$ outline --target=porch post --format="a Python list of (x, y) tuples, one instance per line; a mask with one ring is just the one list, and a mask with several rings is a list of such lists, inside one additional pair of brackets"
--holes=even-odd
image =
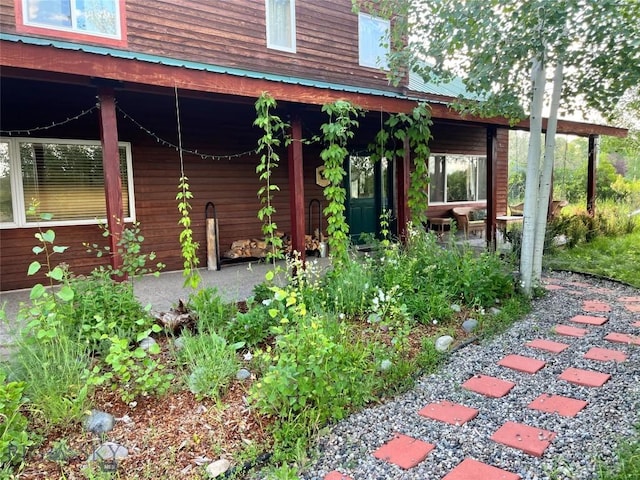
[(594, 134), (589, 135), (588, 146), (588, 156), (587, 189), (587, 210), (589, 215), (593, 216), (595, 215), (596, 191), (596, 173), (598, 156), (599, 136)]
[(304, 262), (306, 256), (305, 243), (305, 216), (304, 193), (303, 157), (302, 140), (302, 123), (299, 113), (292, 116), (290, 131), (291, 129), (291, 142), (288, 147), (288, 166), (290, 194), (291, 239), (293, 250), (300, 252), (301, 258)]
[[(124, 227), (124, 218), (122, 202), (122, 192), (118, 143), (118, 136), (114, 92), (112, 88), (102, 86), (97, 88), (100, 107), (100, 133), (102, 147), (106, 205), (107, 223), (110, 234), (109, 238), (111, 255), (111, 266), (115, 269), (119, 269), (123, 263), (122, 258), (118, 251), (118, 244), (121, 238)], [(125, 276), (120, 280), (126, 280)]]
[(397, 216), (398, 220), (397, 227), (397, 233), (399, 238), (404, 239), (406, 232), (407, 222), (409, 221), (408, 196), (410, 164), (410, 147), (408, 138), (405, 138), (403, 146), (404, 150), (404, 154), (402, 158), (397, 161)]
[(488, 248), (494, 252), (496, 248), (496, 224), (497, 208), (496, 185), (498, 151), (497, 128), (492, 126), (487, 128), (486, 161), (486, 176), (487, 198), (487, 210), (486, 229), (485, 236)]

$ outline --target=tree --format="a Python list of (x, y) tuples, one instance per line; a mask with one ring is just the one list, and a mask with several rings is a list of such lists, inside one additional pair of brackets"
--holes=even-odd
[[(390, 56), (391, 74), (397, 82), (409, 68), (429, 82), (444, 82), (456, 76), (462, 79), (470, 95), (482, 101), (461, 100), (456, 106), (463, 112), (486, 116), (502, 115), (515, 122), (529, 116), (531, 132), (527, 160), (522, 251), (520, 265), (522, 288), (528, 294), (541, 275), (542, 255), (553, 164), (556, 127), (559, 111), (572, 112), (578, 109), (593, 109), (607, 116), (625, 92), (640, 81), (640, 2), (632, 0), (425, 0), (381, 0), (377, 2), (355, 2), (361, 6), (365, 3), (381, 12), (394, 11), (392, 44), (398, 46), (394, 39), (409, 38), (405, 48), (397, 48)], [(542, 111), (546, 101), (549, 108), (542, 167), (539, 160), (541, 155)]]

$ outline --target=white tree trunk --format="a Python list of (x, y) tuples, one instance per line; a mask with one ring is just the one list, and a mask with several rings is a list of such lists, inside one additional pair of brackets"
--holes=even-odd
[(553, 88), (548, 121), (545, 139), (545, 151), (539, 192), (538, 207), (536, 218), (535, 236), (533, 256), (533, 270), (532, 279), (534, 282), (540, 280), (542, 271), (542, 262), (547, 222), (548, 210), (550, 198), (555, 152), (555, 142), (558, 119), (558, 111), (560, 103), (563, 80), (563, 62), (559, 60), (554, 71), (553, 84)]
[(533, 254), (535, 239), (536, 215), (539, 188), (542, 123), (542, 110), (544, 97), (545, 79), (544, 58), (535, 58), (532, 62), (532, 85), (533, 95), (530, 116), (530, 136), (527, 163), (523, 225), (520, 266), (521, 285), (525, 294), (531, 295), (533, 280)]

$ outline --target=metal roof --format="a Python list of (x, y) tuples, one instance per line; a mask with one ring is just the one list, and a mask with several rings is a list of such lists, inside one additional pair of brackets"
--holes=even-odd
[(449, 97), (458, 98), (463, 98), (471, 100), (480, 100), (479, 96), (469, 92), (461, 79), (457, 77), (448, 82), (437, 83), (433, 82), (425, 82), (421, 75), (410, 71), (408, 87), (410, 90), (422, 93)]

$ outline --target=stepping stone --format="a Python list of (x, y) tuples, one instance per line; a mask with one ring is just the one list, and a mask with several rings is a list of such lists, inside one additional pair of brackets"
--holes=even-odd
[(541, 457), (544, 452), (552, 440), (556, 437), (556, 433), (527, 425), (509, 421), (507, 422), (491, 436), (491, 440), (520, 450), (532, 456)]
[(552, 291), (564, 289), (564, 287), (559, 285), (553, 284), (548, 284), (550, 285), (545, 285), (544, 289), (545, 288), (548, 291)]
[(597, 347), (593, 347), (583, 355), (583, 358), (594, 360), (605, 361), (610, 361), (623, 362), (627, 360), (628, 356), (623, 352), (616, 350), (606, 349)]
[(487, 396), (487, 397), (498, 398), (505, 396), (515, 385), (515, 383), (486, 375), (475, 375), (462, 384), (462, 388)]
[(498, 365), (526, 373), (534, 374), (545, 366), (546, 362), (532, 358), (518, 355), (508, 355), (498, 362)]
[(543, 339), (536, 339), (525, 344), (525, 345), (533, 348), (540, 349), (548, 351), (555, 353), (559, 353), (565, 350), (570, 345), (562, 343)]
[(626, 297), (620, 297), (619, 296), (618, 301), (625, 303), (623, 302), (640, 302), (640, 296), (630, 296)]
[(590, 387), (599, 387), (603, 385), (611, 378), (610, 374), (590, 370), (586, 370), (570, 367), (565, 370), (558, 378), (578, 385)]
[(440, 402), (432, 403), (426, 406), (419, 411), (418, 414), (424, 417), (429, 418), (458, 426), (463, 424), (471, 420), (476, 417), (479, 411), (476, 409), (447, 401), (442, 401)]
[(404, 469), (408, 469), (414, 467), (424, 460), (427, 456), (435, 447), (435, 445), (401, 434), (397, 434), (394, 438), (375, 451), (373, 454), (375, 458), (394, 464)]
[(598, 326), (602, 325), (608, 321), (607, 317), (590, 316), (582, 315), (576, 315), (569, 320), (572, 322), (590, 325), (594, 325)]
[(586, 335), (587, 331), (586, 329), (579, 328), (566, 325), (559, 324), (552, 328), (554, 332), (559, 335), (575, 337), (582, 337)]
[(522, 478), (519, 475), (488, 465), (470, 458), (466, 458), (445, 476), (442, 480), (519, 480)]
[(587, 300), (583, 302), (583, 310), (587, 312), (610, 312), (611, 310), (610, 305), (604, 302), (596, 300)]
[(323, 480), (353, 480), (351, 477), (338, 471), (332, 471), (323, 477)]
[(603, 287), (594, 287), (596, 288), (591, 288), (591, 292), (593, 293), (602, 294), (610, 294), (615, 293), (615, 291), (609, 288)]
[(528, 405), (528, 408), (545, 412), (558, 414), (567, 417), (575, 417), (579, 411), (586, 407), (587, 403), (586, 401), (571, 398), (558, 395), (542, 394)]
[(635, 327), (640, 328), (640, 321), (635, 321), (637, 322), (632, 323), (632, 327)]
[(591, 286), (591, 285), (586, 283), (580, 282), (567, 282), (568, 285), (570, 285), (583, 288), (590, 288)]
[(628, 303), (624, 305), (626, 310), (636, 313), (636, 312), (640, 312), (640, 303)]
[(610, 341), (610, 342), (626, 344), (640, 345), (640, 337), (627, 334), (613, 332), (606, 335), (603, 339)]

